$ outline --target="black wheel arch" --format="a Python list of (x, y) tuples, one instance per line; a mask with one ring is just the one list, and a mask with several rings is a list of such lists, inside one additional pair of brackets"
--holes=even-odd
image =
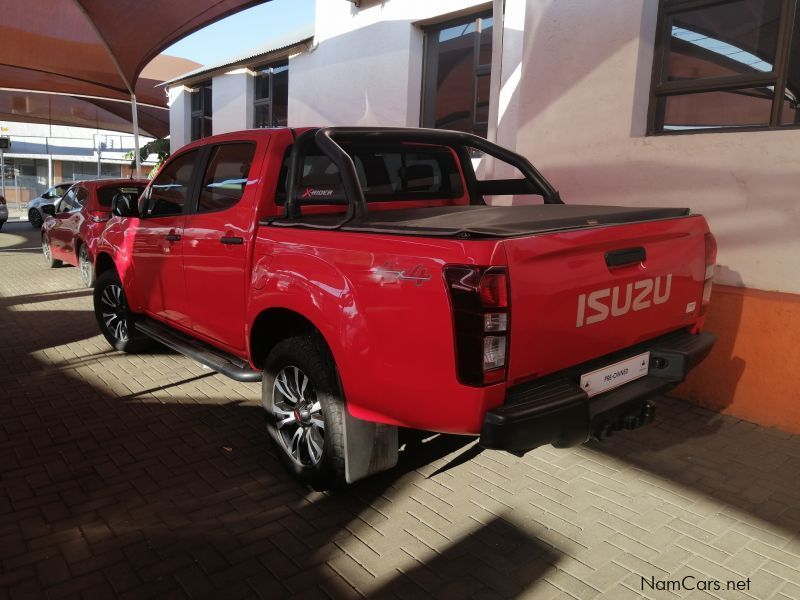
[(250, 352), (253, 365), (258, 368), (262, 367), (270, 351), (280, 342), (291, 337), (306, 335), (316, 335), (322, 342), (335, 366), (335, 360), (329, 344), (320, 330), (313, 322), (303, 315), (291, 309), (274, 307), (262, 311), (253, 322), (250, 333)]
[(117, 270), (113, 259), (107, 252), (99, 252), (94, 262), (95, 270), (95, 277), (98, 278), (104, 273), (109, 270)]

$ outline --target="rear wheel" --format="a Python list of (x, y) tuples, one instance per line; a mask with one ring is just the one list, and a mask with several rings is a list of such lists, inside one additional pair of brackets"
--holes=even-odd
[(49, 239), (47, 235), (42, 235), (42, 250), (45, 263), (48, 268), (54, 268), (62, 266), (62, 261), (57, 259), (53, 259), (52, 250), (50, 244)]
[(329, 351), (319, 336), (311, 334), (286, 339), (276, 344), (266, 359), (264, 377), (262, 383), (262, 401), (267, 414), (267, 429), (286, 467), (300, 480), (318, 490), (339, 487), (345, 483), (344, 420), (344, 405), (334, 364)]
[(78, 260), (81, 279), (84, 287), (89, 288), (94, 284), (94, 268), (86, 245), (81, 243), (78, 253)]
[(142, 333), (136, 331), (134, 318), (134, 314), (129, 310), (126, 297), (118, 275), (116, 271), (110, 270), (103, 273), (97, 280), (94, 290), (94, 309), (96, 318), (102, 333), (111, 346), (120, 351), (128, 353), (135, 353), (144, 350), (150, 343), (150, 339)]
[(30, 223), (34, 229), (41, 229), (43, 223), (43, 219), (42, 215), (39, 210), (34, 208), (30, 210), (28, 214), (28, 218)]

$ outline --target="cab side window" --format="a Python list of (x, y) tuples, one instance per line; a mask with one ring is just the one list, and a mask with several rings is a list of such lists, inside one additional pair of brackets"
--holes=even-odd
[(235, 205), (242, 197), (246, 186), (255, 150), (255, 143), (230, 143), (216, 146), (212, 149), (202, 181), (198, 205), (198, 212), (208, 212), (225, 210)]
[(158, 217), (173, 216), (182, 214), (190, 191), (190, 187), (199, 151), (193, 150), (174, 158), (166, 165), (155, 179), (143, 197), (143, 204), (139, 213), (144, 217)]

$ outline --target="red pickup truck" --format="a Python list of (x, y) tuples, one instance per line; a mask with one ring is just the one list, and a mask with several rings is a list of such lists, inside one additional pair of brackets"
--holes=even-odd
[(525, 158), (473, 135), (437, 129), (337, 128), (252, 130), (210, 137), (184, 147), (167, 161), (136, 203), (120, 195), (96, 251), (95, 313), (104, 336), (118, 350), (135, 353), (153, 338), (234, 379), (261, 383), (268, 431), (292, 473), (319, 489), (353, 481), (395, 465), (398, 455), (397, 427), (480, 436), (480, 445), (519, 454), (547, 443), (563, 448), (653, 421), (653, 396), (675, 387), (711, 349), (715, 336), (700, 332), (710, 295), (717, 246), (704, 218), (686, 209), (563, 204), (557, 192)]

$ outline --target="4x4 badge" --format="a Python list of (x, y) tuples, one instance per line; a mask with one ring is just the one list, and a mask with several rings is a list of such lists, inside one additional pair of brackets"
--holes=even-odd
[(391, 264), (388, 262), (380, 267), (373, 268), (372, 271), (380, 282), (385, 283), (392, 283), (401, 280), (406, 280), (413, 281), (415, 285), (419, 286), (431, 279), (431, 275), (423, 265), (417, 265), (407, 270), (400, 270), (396, 267), (393, 269)]

